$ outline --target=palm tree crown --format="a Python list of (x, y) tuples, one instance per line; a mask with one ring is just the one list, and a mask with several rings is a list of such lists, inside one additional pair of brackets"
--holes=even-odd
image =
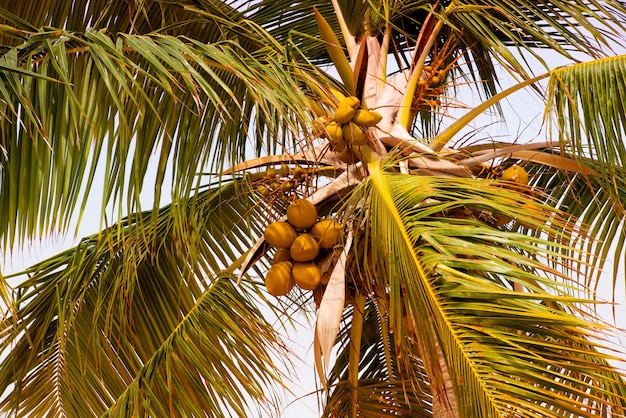
[[(14, 416), (278, 416), (281, 388), (289, 379), (291, 353), (283, 335), (296, 314), (315, 320), (313, 344), (323, 416), (434, 416), (439, 417), (626, 416), (626, 376), (612, 364), (624, 354), (607, 352), (605, 342), (616, 330), (595, 315), (595, 290), (607, 259), (624, 256), (625, 159), (626, 57), (610, 52), (626, 29), (626, 8), (620, 1), (345, 1), (259, 2), (50, 0), (39, 2), (0, 1), (0, 130), (0, 241), (6, 254), (43, 235), (72, 233), (86, 216), (87, 201), (100, 200), (100, 230), (70, 249), (19, 272), (2, 276), (1, 294), (7, 308), (1, 322), (0, 409)], [(545, 101), (546, 137), (530, 142), (464, 136), (476, 118), (523, 88)], [(481, 103), (462, 107), (455, 100), (464, 91), (476, 92)], [(570, 64), (553, 69), (542, 51), (556, 53)], [(506, 77), (514, 80), (513, 87), (501, 87)]]

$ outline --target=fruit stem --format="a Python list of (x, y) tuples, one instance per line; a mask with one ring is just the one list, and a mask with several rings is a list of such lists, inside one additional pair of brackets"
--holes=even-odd
[(367, 164), (376, 162), (380, 160), (381, 156), (371, 147), (367, 144), (360, 146), (352, 146), (353, 151), (358, 158), (362, 161)]

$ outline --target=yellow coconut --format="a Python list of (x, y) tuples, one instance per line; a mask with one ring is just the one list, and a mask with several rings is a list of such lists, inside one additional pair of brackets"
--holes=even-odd
[(257, 189), (257, 192), (261, 194), (263, 196), (267, 196), (270, 194), (270, 190), (265, 186), (264, 185), (260, 185)]
[(345, 105), (340, 105), (336, 110), (334, 116), (334, 118), (337, 123), (343, 124), (349, 122), (353, 117), (355, 113), (355, 109), (349, 106)]
[(342, 132), (343, 130), (343, 138), (350, 144), (355, 146), (359, 146), (367, 144), (368, 140), (367, 135), (363, 132), (359, 126), (352, 122), (343, 125)]
[(318, 240), (320, 248), (330, 248), (336, 245), (340, 241), (342, 233), (342, 226), (334, 220), (330, 219), (323, 219), (318, 222), (312, 227), (311, 232), (312, 236)]
[(298, 234), (290, 224), (286, 222), (276, 222), (269, 224), (264, 233), (264, 237), (267, 242), (272, 246), (279, 248), (290, 248), (293, 242), (296, 238)]
[(288, 165), (283, 163), (280, 167), (276, 172), (280, 177), (285, 177), (289, 175), (290, 173), (290, 169)]
[(331, 143), (330, 145), (330, 149), (335, 152), (340, 153), (344, 152), (347, 148), (347, 142), (344, 140), (341, 141), (337, 143)]
[(346, 123), (351, 121), (353, 116), (354, 116), (355, 110), (349, 106), (339, 106), (335, 112), (334, 118), (336, 123)]
[(513, 165), (502, 172), (501, 177), (502, 180), (514, 182), (523, 185), (527, 185), (529, 178), (527, 172), (521, 167), (517, 165)]
[(274, 256), (272, 260), (272, 265), (275, 265), (281, 262), (286, 261), (291, 261), (290, 249), (288, 248), (279, 248), (274, 255)]
[(306, 290), (313, 290), (319, 286), (321, 279), (321, 272), (318, 266), (313, 263), (295, 263), (292, 270), (292, 275), (295, 282), (301, 289)]
[(363, 109), (358, 109), (355, 113), (352, 119), (353, 122), (359, 126), (366, 127), (370, 127), (374, 126), (382, 120), (382, 116), (379, 112), (365, 110)]
[(290, 254), (292, 259), (299, 262), (304, 262), (311, 261), (315, 259), (319, 252), (319, 245), (314, 237), (310, 234), (300, 234), (294, 241), (290, 248)]
[(293, 181), (287, 180), (289, 181), (285, 181), (281, 184), (280, 188), (283, 193), (289, 193), (295, 186), (295, 184), (291, 182)]
[(309, 201), (305, 199), (298, 199), (291, 203), (287, 210), (287, 220), (293, 227), (301, 229), (307, 229), (314, 225), (317, 220), (318, 215), (315, 206)]
[(280, 183), (276, 181), (274, 181), (269, 184), (269, 188), (273, 191), (275, 191), (279, 189), (280, 187)]
[(293, 178), (295, 179), (299, 179), (303, 177), (305, 173), (305, 169), (299, 166), (296, 166), (293, 171)]
[(267, 291), (274, 296), (282, 296), (287, 294), (293, 287), (295, 283), (292, 273), (293, 264), (287, 260), (276, 264), (269, 269), (266, 275), (265, 283)]
[(322, 116), (318, 117), (314, 122), (313, 120), (312, 131), (313, 137), (318, 138), (316, 137), (325, 138), (326, 136), (326, 126), (329, 124), (330, 120), (328, 117)]
[(351, 107), (356, 110), (360, 107), (360, 99), (354, 96), (349, 96), (340, 100), (339, 105), (340, 106), (347, 106)]
[(335, 122), (333, 122), (328, 124), (325, 128), (325, 134), (329, 141), (333, 144), (341, 142), (343, 139), (343, 133), (341, 125)]

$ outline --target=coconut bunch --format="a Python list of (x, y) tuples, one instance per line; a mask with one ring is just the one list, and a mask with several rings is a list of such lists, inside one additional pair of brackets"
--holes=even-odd
[(278, 167), (271, 165), (267, 166), (265, 170), (251, 174), (249, 178), (257, 192), (264, 196), (271, 196), (285, 199), (294, 194), (298, 187), (307, 181), (310, 174), (307, 169), (297, 166), (294, 169), (283, 163)]
[(441, 104), (441, 99), (444, 95), (445, 91), (445, 87), (443, 83), (445, 79), (447, 69), (442, 68), (437, 69), (432, 65), (427, 65), (423, 67), (424, 77), (419, 80), (417, 84), (420, 88), (419, 92), (416, 96), (417, 101), (422, 104), (421, 108), (424, 110), (429, 110), (430, 108), (439, 107)]
[(319, 117), (316, 121), (317, 131), (317, 135), (327, 139), (332, 150), (340, 153), (344, 151), (349, 147), (366, 145), (369, 141), (367, 133), (367, 130), (379, 123), (382, 119), (382, 115), (375, 111), (368, 110), (361, 106), (361, 100), (354, 96), (350, 96), (341, 98), (332, 118), (325, 116)]
[(314, 205), (306, 199), (296, 199), (287, 209), (287, 221), (279, 221), (271, 223), (264, 232), (264, 239), (268, 244), (276, 249), (271, 267), (266, 274), (265, 282), (268, 292), (275, 296), (284, 296), (296, 285), (304, 290), (314, 290), (323, 283), (322, 272), (316, 261), (322, 258), (328, 250), (332, 248), (340, 242), (343, 229), (340, 223), (332, 219), (324, 219), (318, 220), (318, 212)]

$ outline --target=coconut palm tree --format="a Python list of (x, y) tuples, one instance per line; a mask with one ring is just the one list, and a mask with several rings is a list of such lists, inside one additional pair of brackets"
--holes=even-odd
[[(624, 353), (606, 351), (607, 337), (617, 331), (595, 315), (596, 289), (607, 259), (624, 257), (626, 186), (624, 134), (626, 58), (610, 51), (626, 28), (626, 7), (617, 1), (454, 1), (276, 2), (46, 0), (42, 2), (1, 0), (0, 238), (4, 256), (43, 236), (72, 233), (85, 219), (99, 219), (101, 231), (23, 272), (3, 273), (1, 289), (6, 308), (1, 324), (0, 407), (7, 416), (278, 416), (292, 365), (284, 335), (299, 314), (314, 320), (314, 348), (322, 416), (510, 417), (619, 416), (626, 415), (626, 375), (613, 365)], [(493, 140), (487, 129), (472, 129), (475, 117), (500, 108), (501, 100), (522, 89), (545, 102), (545, 132), (532, 142), (515, 137)], [(457, 100), (464, 91), (477, 93), (480, 103), (468, 106)], [(563, 58), (569, 65), (552, 69), (544, 51)], [(95, 198), (101, 213), (85, 213)]]

